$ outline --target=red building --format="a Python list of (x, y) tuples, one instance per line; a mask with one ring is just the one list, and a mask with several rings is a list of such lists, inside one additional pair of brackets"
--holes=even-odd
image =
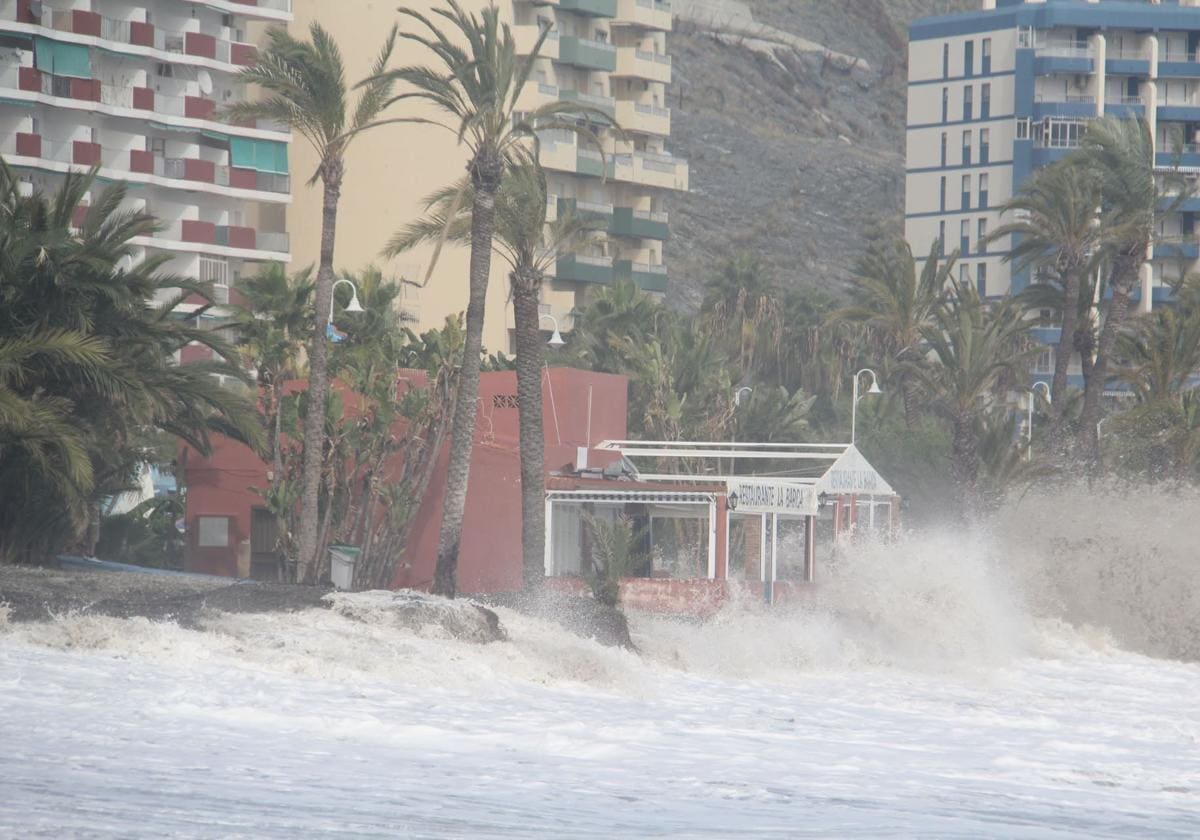
[[(465, 593), (509, 591), (521, 588), (521, 562), (518, 421), (515, 372), (494, 372), (481, 375), (478, 415), (458, 572), (459, 589)], [(180, 481), (186, 488), (187, 567), (191, 571), (240, 577), (257, 576), (256, 568), (274, 566), (273, 520), (255, 489), (269, 486), (269, 466), (242, 444), (216, 438), (212, 454), (205, 459), (185, 445), (179, 452)], [(626, 377), (555, 367), (543, 375), (543, 396), (546, 468), (549, 473), (579, 463), (583, 447), (590, 466), (603, 467), (620, 457), (616, 453), (591, 449), (599, 442), (626, 437), (627, 387)], [(433, 578), (449, 446), (441, 454), (431, 485), (418, 510), (407, 555), (398, 566), (395, 587), (427, 588)]]

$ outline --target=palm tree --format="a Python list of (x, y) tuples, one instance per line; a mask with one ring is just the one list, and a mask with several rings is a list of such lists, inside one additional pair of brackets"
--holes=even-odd
[(1117, 339), (1116, 360), (1120, 362), (1114, 372), (1117, 378), (1133, 388), (1142, 403), (1149, 403), (1175, 399), (1200, 367), (1200, 310), (1182, 303), (1176, 307), (1161, 307), (1133, 321)]
[[(598, 222), (567, 211), (546, 223), (547, 193), (544, 173), (531, 157), (506, 171), (495, 201), (494, 249), (508, 265), (514, 311), (516, 342), (516, 371), (519, 420), (524, 587), (529, 591), (544, 583), (545, 496), (544, 445), (542, 392), (543, 342), (540, 325), (540, 291), (547, 273), (552, 270), (557, 256), (597, 229)], [(390, 257), (426, 242), (437, 242), (444, 237), (464, 244), (471, 240), (471, 217), (464, 200), (453, 218), (451, 214), (461, 193), (473, 202), (471, 184), (458, 184), (430, 195), (425, 202), (430, 214), (398, 230), (385, 251)]]
[(345, 155), (352, 141), (363, 132), (381, 123), (379, 116), (391, 94), (392, 82), (381, 74), (388, 63), (396, 38), (396, 28), (387, 36), (361, 95), (350, 114), (347, 87), (340, 50), (328, 32), (314, 21), (309, 30), (311, 41), (298, 40), (279, 27), (268, 30), (267, 44), (254, 65), (241, 70), (239, 82), (261, 88), (264, 98), (236, 103), (225, 112), (233, 122), (267, 118), (287, 125), (304, 137), (315, 150), (319, 163), (308, 184), (323, 183), (321, 244), (315, 290), (311, 340), (309, 347), (308, 421), (304, 427), (304, 449), (297, 568), (299, 580), (308, 581), (318, 564), (318, 512), (324, 442), (321, 415), (328, 390), (328, 364), (325, 332), (335, 276), (333, 263), (338, 207), (345, 170)]
[(1089, 123), (1078, 155), (1079, 161), (1099, 177), (1101, 201), (1100, 241), (1108, 267), (1107, 287), (1111, 297), (1106, 308), (1096, 348), (1096, 358), (1085, 384), (1085, 392), (1076, 444), (1094, 465), (1100, 463), (1096, 428), (1102, 407), (1101, 402), (1118, 336), (1127, 318), (1130, 298), (1148, 254), (1160, 210), (1160, 192), (1154, 170), (1154, 141), (1148, 124), (1141, 120), (1104, 117)]
[(1010, 376), (1019, 373), (1030, 352), (1024, 343), (1027, 325), (1019, 307), (1009, 300), (987, 307), (972, 288), (960, 286), (951, 297), (935, 310), (932, 324), (921, 331), (937, 363), (921, 371), (921, 377), (936, 400), (935, 407), (949, 419), (952, 430), (952, 464), (955, 481), (968, 508), (978, 502), (978, 481), (981, 463), (979, 434), (983, 415), (997, 396), (996, 391)]
[(916, 371), (923, 360), (923, 333), (932, 323), (944, 296), (958, 252), (944, 259), (940, 256), (942, 242), (933, 243), (919, 275), (910, 245), (904, 239), (896, 238), (882, 243), (872, 243), (859, 261), (852, 281), (856, 303), (833, 313), (833, 319), (861, 325), (869, 330), (869, 337), (899, 378), (906, 425), (911, 429), (916, 419)]
[[(1038, 170), (1025, 184), (1018, 195), (1004, 205), (1001, 212), (1015, 215), (1016, 220), (1001, 226), (990, 234), (988, 241), (993, 242), (1008, 236), (1015, 237), (1013, 247), (1006, 258), (1018, 269), (1037, 267), (1049, 270), (1058, 299), (1055, 309), (1061, 313), (1061, 329), (1050, 392), (1056, 396), (1066, 395), (1068, 368), (1077, 342), (1076, 329), (1080, 321), (1081, 291), (1095, 267), (1093, 257), (1097, 253), (1100, 233), (1098, 212), (1101, 200), (1100, 182), (1097, 173), (1069, 158)], [(1056, 400), (1052, 407), (1055, 417), (1061, 419), (1066, 400)], [(1088, 299), (1083, 301), (1085, 311), (1091, 306)]]
[(610, 373), (629, 373), (633, 366), (629, 348), (644, 345), (662, 336), (672, 321), (670, 313), (656, 300), (637, 286), (632, 280), (619, 278), (611, 285), (605, 286), (590, 294), (588, 301), (575, 318), (570, 353), (579, 362), (592, 370)]
[[(0, 347), (0, 509), (0, 559), (40, 559), (96, 530), (100, 499), (125, 489), (142, 462), (152, 456), (146, 440), (153, 432), (179, 436), (199, 451), (208, 452), (210, 435), (218, 432), (257, 446), (262, 436), (251, 398), (221, 384), (218, 377), (245, 382), (246, 374), (229, 359), (235, 352), (217, 333), (197, 329), (173, 311), (187, 294), (214, 295), (210, 285), (158, 273), (167, 257), (152, 258), (128, 268), (135, 253), (133, 238), (152, 235), (158, 224), (146, 214), (119, 209), (126, 196), (125, 185), (116, 184), (99, 193), (77, 231), (71, 217), (95, 182), (95, 173), (68, 173), (55, 194), (22, 196), (19, 180), (7, 166), (0, 164)], [(188, 344), (203, 344), (216, 354), (212, 361), (180, 366), (171, 359)]]
[[(448, 0), (449, 8), (432, 10), (448, 24), (448, 36), (426, 14), (404, 7), (399, 14), (418, 23), (423, 32), (401, 34), (433, 53), (434, 66), (407, 66), (387, 71), (377, 78), (407, 84), (411, 89), (390, 99), (388, 104), (409, 100), (432, 106), (450, 125), (425, 117), (405, 117), (401, 121), (438, 126), (450, 131), (467, 150), (471, 209), (469, 289), (463, 362), (459, 380), (452, 428), (446, 490), (433, 592), (452, 598), (455, 594), (458, 558), (476, 419), (486, 295), (496, 221), (496, 199), (505, 171), (526, 154), (530, 141), (537, 152), (537, 131), (560, 129), (576, 132), (600, 147), (595, 130), (588, 124), (613, 125), (603, 112), (573, 103), (555, 102), (527, 112), (518, 112), (518, 101), (549, 30), (544, 28), (528, 56), (520, 57), (509, 25), (500, 23), (499, 10), (493, 4), (477, 15), (468, 13), (454, 0)], [(457, 215), (459, 203), (466, 199), (465, 189), (447, 210), (447, 222)], [(435, 247), (430, 273), (440, 249)]]
[(779, 291), (763, 261), (755, 255), (742, 253), (727, 260), (715, 276), (706, 281), (702, 308), (715, 335), (729, 336), (730, 357), (738, 366), (741, 380), (748, 381), (763, 363), (760, 357), (768, 354), (778, 357), (783, 335), (782, 309)]
[(234, 317), (240, 337), (240, 346), (246, 361), (252, 362), (257, 374), (257, 383), (264, 396), (267, 442), (273, 465), (273, 485), (282, 480), (284, 475), (282, 444), (282, 405), (284, 386), (287, 380), (299, 377), (304, 336), (313, 319), (311, 299), (314, 287), (309, 268), (290, 276), (280, 263), (271, 263), (254, 275), (242, 279), (238, 288), (245, 303), (237, 309)]

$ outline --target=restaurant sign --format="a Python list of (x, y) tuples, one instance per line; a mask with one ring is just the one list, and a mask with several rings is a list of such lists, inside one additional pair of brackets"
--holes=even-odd
[(751, 514), (773, 514), (797, 516), (818, 515), (818, 497), (813, 485), (781, 481), (747, 480), (732, 480), (729, 485), (728, 508), (733, 512)]

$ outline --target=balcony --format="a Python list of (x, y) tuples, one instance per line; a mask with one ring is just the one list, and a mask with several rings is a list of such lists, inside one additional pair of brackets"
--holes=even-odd
[[(525, 56), (531, 55), (534, 47), (543, 30), (542, 26), (534, 24), (535, 25), (514, 25), (512, 29), (518, 55)], [(559, 50), (560, 34), (558, 30), (552, 28), (547, 34), (538, 53), (539, 57), (554, 59), (559, 59)]]
[(688, 190), (689, 170), (687, 162), (666, 153), (646, 152), (636, 152), (612, 155), (615, 179), (652, 187), (671, 190), (684, 191)]
[(613, 75), (621, 77), (630, 77), (668, 84), (672, 77), (672, 64), (670, 55), (645, 51), (635, 47), (617, 47), (616, 65)]
[(1048, 40), (1037, 43), (1034, 48), (1035, 59), (1034, 66), (1035, 75), (1047, 75), (1055, 73), (1091, 73), (1094, 69), (1095, 51), (1086, 41)]
[(617, 14), (617, 0), (559, 0), (558, 8), (563, 11), (571, 12), (581, 15), (594, 17), (611, 18)]
[(218, 225), (214, 223), (195, 219), (185, 219), (167, 224), (149, 239), (154, 240), (147, 243), (152, 247), (164, 247), (167, 241), (251, 251), (263, 251), (284, 254), (289, 253), (289, 239), (287, 233), (264, 231), (242, 226)]
[(572, 198), (558, 198), (556, 206), (556, 218), (561, 218), (568, 214), (573, 214), (586, 221), (592, 221), (603, 224), (604, 229), (608, 227), (614, 215), (614, 209), (611, 204), (607, 204), (584, 201)]
[(1124, 118), (1144, 115), (1145, 105), (1140, 96), (1120, 95), (1122, 96), (1110, 96), (1105, 99), (1104, 108), (1106, 115)]
[(623, 100), (617, 102), (616, 113), (617, 122), (621, 128), (626, 131), (657, 135), (666, 137), (670, 135), (671, 122), (669, 109), (649, 104)]
[(670, 3), (663, 0), (617, 0), (617, 10), (613, 24), (636, 26), (647, 30), (668, 31), (672, 30), (672, 12)]
[(616, 278), (621, 279), (632, 280), (642, 291), (663, 292), (667, 289), (667, 270), (665, 266), (653, 264), (641, 263), (625, 260), (619, 260), (614, 263), (614, 274)]
[(616, 49), (612, 44), (571, 36), (562, 36), (560, 40), (559, 58), (562, 62), (586, 69), (611, 72), (616, 68)]
[(577, 148), (575, 172), (581, 175), (596, 177), (615, 177), (616, 173), (615, 157), (611, 155), (604, 156), (597, 150), (585, 148)]
[(1200, 54), (1196, 51), (1189, 52), (1178, 50), (1172, 51), (1169, 47), (1163, 49), (1160, 53), (1157, 71), (1160, 78), (1200, 78)]
[[(566, 102), (575, 102), (601, 112), (608, 117), (610, 121), (616, 117), (616, 103), (613, 98), (578, 91), (570, 89), (559, 89), (559, 100)], [(584, 116), (590, 121), (602, 124), (608, 124), (605, 120), (595, 119), (595, 115), (585, 114)]]
[(604, 284), (612, 284), (614, 277), (613, 260), (609, 257), (602, 257), (568, 254), (559, 256), (556, 262), (555, 277), (561, 281), (569, 281), (581, 283)]
[(1195, 96), (1171, 95), (1173, 96), (1160, 98), (1158, 102), (1157, 115), (1159, 122), (1177, 121), (1182, 122), (1200, 122), (1200, 95)]
[(79, 9), (57, 9), (43, 4), (40, 18), (13, 0), (0, 0), (0, 19), (41, 26), (56, 31), (97, 38), (102, 40), (171, 52), (242, 66), (253, 64), (258, 55), (254, 44), (225, 40), (214, 35), (197, 32), (168, 33), (157, 29), (150, 23), (105, 17), (96, 12)]
[(1107, 74), (1127, 76), (1131, 75), (1144, 76), (1149, 74), (1150, 66), (1148, 49), (1143, 48), (1126, 47), (1122, 48), (1111, 48), (1106, 51), (1105, 69)]
[(1033, 118), (1039, 120), (1045, 117), (1089, 118), (1096, 116), (1096, 97), (1091, 94), (1058, 94), (1036, 94), (1033, 112)]
[(669, 234), (668, 213), (644, 211), (626, 207), (619, 207), (614, 209), (609, 230), (614, 235), (656, 240), (666, 240)]
[(1157, 260), (1179, 260), (1192, 262), (1200, 258), (1200, 243), (1192, 242), (1161, 243), (1154, 246), (1153, 253), (1153, 258)]

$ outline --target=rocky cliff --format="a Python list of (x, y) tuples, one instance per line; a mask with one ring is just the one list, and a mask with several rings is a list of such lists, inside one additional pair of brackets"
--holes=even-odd
[(673, 151), (691, 161), (691, 192), (671, 201), (671, 303), (684, 308), (697, 306), (704, 278), (715, 263), (737, 250), (759, 253), (787, 286), (835, 291), (842, 287), (861, 246), (864, 231), (880, 224), (900, 230), (903, 209), (907, 26), (914, 18), (975, 7), (975, 0), (674, 0), (675, 30), (670, 41), (675, 76), (670, 95)]

